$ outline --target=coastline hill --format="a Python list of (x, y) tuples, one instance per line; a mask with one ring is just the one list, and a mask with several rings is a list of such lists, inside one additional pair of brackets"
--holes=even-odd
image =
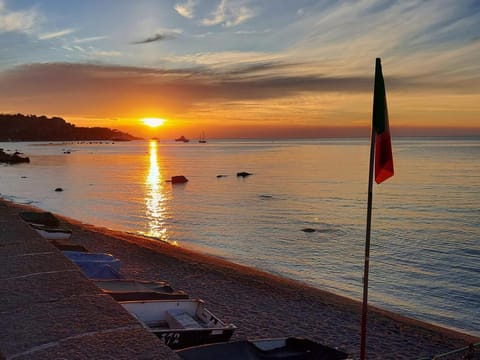
[(49, 118), (45, 116), (14, 114), (0, 114), (0, 141), (74, 141), (97, 140), (110, 140), (121, 141), (138, 140), (138, 138), (126, 133), (113, 129), (98, 127), (78, 127), (65, 121), (64, 119), (57, 117)]

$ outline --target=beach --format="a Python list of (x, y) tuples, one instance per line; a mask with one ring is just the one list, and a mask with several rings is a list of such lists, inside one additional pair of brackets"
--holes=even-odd
[[(186, 291), (191, 298), (199, 298), (206, 302), (207, 308), (226, 322), (235, 324), (237, 328), (231, 340), (294, 336), (307, 337), (326, 345), (336, 347), (351, 354), (357, 359), (359, 352), (361, 306), (359, 302), (267, 273), (210, 256), (198, 253), (173, 245), (152, 240), (148, 238), (82, 223), (56, 214), (73, 231), (70, 242), (84, 246), (92, 252), (111, 253), (122, 261), (121, 272), (125, 277), (146, 280), (166, 280), (176, 289)], [(480, 341), (479, 338), (398, 315), (394, 313), (371, 307), (368, 314), (367, 359), (418, 359), (453, 350)], [(3, 202), (10, 208), (19, 211), (32, 208), (7, 202)]]

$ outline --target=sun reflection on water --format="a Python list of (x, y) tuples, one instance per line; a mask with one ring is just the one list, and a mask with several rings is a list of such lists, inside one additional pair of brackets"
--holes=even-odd
[(148, 230), (146, 236), (157, 238), (163, 241), (168, 241), (168, 236), (167, 229), (165, 225), (165, 214), (166, 210), (165, 203), (166, 200), (163, 186), (162, 175), (160, 170), (158, 158), (157, 143), (156, 141), (150, 141), (149, 146), (149, 170), (146, 179), (146, 194), (145, 198), (146, 206), (146, 216), (148, 223)]

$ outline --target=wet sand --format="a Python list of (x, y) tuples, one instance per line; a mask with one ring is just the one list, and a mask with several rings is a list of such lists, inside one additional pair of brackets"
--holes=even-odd
[[(296, 336), (306, 337), (347, 352), (358, 358), (360, 338), (360, 322), (361, 304), (356, 301), (251, 268), (143, 237), (89, 225), (57, 215), (73, 232), (70, 242), (84, 246), (92, 252), (105, 252), (113, 254), (122, 261), (122, 274), (127, 278), (168, 281), (175, 289), (186, 291), (193, 298), (203, 299), (210, 310), (226, 322), (234, 323), (238, 327), (231, 340)], [(418, 359), (453, 350), (475, 342), (480, 342), (480, 338), (398, 315), (381, 309), (370, 307), (368, 316), (367, 359)], [(31, 208), (6, 202), (19, 210)]]

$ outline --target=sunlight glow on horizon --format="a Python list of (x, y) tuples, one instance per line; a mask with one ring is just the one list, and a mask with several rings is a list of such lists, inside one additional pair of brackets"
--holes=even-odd
[(148, 117), (146, 118), (142, 118), (141, 121), (146, 125), (153, 128), (161, 126), (165, 124), (166, 120), (162, 118)]

